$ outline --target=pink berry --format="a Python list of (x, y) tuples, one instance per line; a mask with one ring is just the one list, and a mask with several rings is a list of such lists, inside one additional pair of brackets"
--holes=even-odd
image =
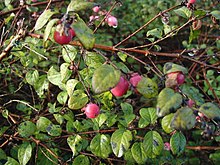
[(108, 19), (106, 20), (109, 26), (111, 26), (115, 28), (118, 26), (118, 22), (116, 17), (110, 15), (106, 18)]
[(94, 6), (92, 10), (97, 13), (98, 11), (99, 13), (100, 7), (101, 6), (95, 6), (95, 8)]
[(196, 1), (197, 0), (189, 0), (188, 3), (194, 4)]
[(187, 102), (188, 107), (192, 108), (195, 103), (192, 99), (189, 99)]
[(180, 85), (184, 83), (185, 79), (185, 78), (184, 74), (180, 73), (179, 72), (176, 79), (178, 84), (179, 85)]
[(134, 73), (131, 75), (130, 82), (134, 87), (136, 87), (139, 82), (142, 78), (138, 73)]
[(85, 106), (87, 107), (82, 108), (82, 111), (85, 111), (86, 116), (89, 118), (94, 118), (98, 116), (100, 112), (100, 109), (98, 105), (93, 103), (90, 103)]
[(113, 88), (112, 87), (111, 92), (114, 96), (119, 97), (124, 95), (127, 91), (129, 87), (129, 83), (128, 82), (125, 78), (121, 76), (119, 81), (117, 85)]
[(164, 150), (168, 150), (167, 151), (171, 150), (171, 147), (169, 142), (165, 142), (164, 145)]

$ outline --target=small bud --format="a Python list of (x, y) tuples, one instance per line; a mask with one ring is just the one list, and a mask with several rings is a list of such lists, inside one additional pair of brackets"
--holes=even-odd
[(97, 11), (98, 13), (101, 7), (99, 6), (95, 6), (95, 8), (94, 6), (92, 10), (97, 13)]

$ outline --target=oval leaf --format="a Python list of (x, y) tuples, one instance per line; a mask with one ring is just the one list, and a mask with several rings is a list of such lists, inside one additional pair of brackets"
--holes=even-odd
[(95, 37), (92, 30), (88, 27), (84, 21), (77, 15), (77, 21), (72, 24), (72, 26), (76, 34), (76, 35), (82, 44), (85, 48), (86, 49), (92, 49), (94, 47), (95, 41)]
[(59, 86), (61, 83), (61, 74), (52, 66), (48, 71), (47, 76), (49, 81), (53, 84), (57, 86)]
[(60, 136), (62, 132), (62, 127), (61, 129), (60, 125), (58, 125), (50, 124), (46, 129), (47, 133), (52, 136)]
[(62, 54), (63, 58), (66, 63), (70, 63), (73, 62), (77, 54), (77, 51), (75, 47), (71, 45), (64, 45), (64, 48), (62, 50)]
[(19, 145), (18, 154), (18, 159), (20, 164), (22, 165), (26, 165), (30, 159), (32, 155), (32, 147), (30, 143), (23, 143), (20, 147)]
[(50, 34), (51, 30), (55, 23), (56, 24), (57, 23), (59, 19), (54, 19), (50, 20), (45, 29), (43, 39), (44, 42), (47, 40)]
[(150, 131), (145, 135), (143, 143), (143, 147), (146, 153), (149, 158), (154, 158), (158, 155), (160, 155), (162, 151), (164, 146), (162, 138), (158, 132), (154, 131)]
[(71, 109), (75, 110), (80, 109), (84, 107), (88, 101), (88, 96), (84, 93), (85, 92), (81, 90), (78, 90), (74, 91), (74, 92), (72, 96), (71, 95), (68, 101), (68, 107)]
[(72, 165), (90, 165), (90, 162), (88, 157), (84, 155), (80, 155), (76, 157), (73, 162)]
[(193, 113), (193, 110), (187, 107), (183, 107), (183, 108), (178, 109), (176, 113), (175, 113), (173, 118), (171, 122), (171, 128), (173, 128), (177, 130), (188, 130), (194, 127), (196, 122), (196, 117)]
[(77, 85), (79, 81), (75, 79), (71, 79), (67, 81), (66, 85), (66, 89), (69, 96), (72, 96), (73, 93), (76, 85)]
[(57, 100), (60, 104), (64, 105), (66, 102), (68, 98), (68, 95), (66, 91), (61, 91), (57, 96)]
[(72, 72), (69, 68), (70, 64), (68, 63), (62, 63), (60, 67), (61, 81), (62, 83), (66, 83), (66, 82), (71, 76)]
[(37, 130), (44, 132), (46, 132), (46, 128), (51, 124), (53, 123), (48, 119), (45, 117), (41, 117), (37, 120), (36, 127), (37, 125)]
[(216, 105), (210, 102), (206, 102), (208, 103), (205, 103), (202, 105), (201, 106), (199, 109), (199, 111), (203, 113), (207, 118), (212, 119), (220, 120), (220, 108)]
[(108, 157), (112, 150), (111, 151), (110, 142), (110, 138), (107, 136), (102, 134), (101, 136), (101, 134), (97, 134), (92, 140), (90, 144), (90, 146), (91, 152), (97, 156), (98, 156), (102, 158), (108, 158)]
[(41, 14), (37, 20), (34, 28), (35, 30), (39, 30), (46, 24), (53, 14), (54, 14), (56, 13), (50, 10), (52, 9), (47, 9), (49, 10), (46, 10)]
[(184, 73), (182, 74), (187, 74), (188, 72), (186, 68), (180, 65), (172, 63), (173, 62), (169, 62), (165, 63), (165, 64), (163, 68), (163, 73), (166, 74), (173, 72), (179, 72), (177, 71)]
[(81, 10), (84, 10), (88, 8), (92, 8), (94, 5), (94, 3), (90, 2), (84, 2), (80, 0), (71, 0), (71, 1), (67, 8), (67, 12), (74, 11), (72, 12), (77, 12)]
[(143, 143), (140, 143), (136, 142), (132, 145), (131, 152), (133, 157), (138, 164), (144, 164), (146, 162), (147, 158), (147, 154), (143, 147)]
[(220, 11), (219, 10), (215, 10), (210, 13), (210, 14), (217, 19), (220, 19)]
[(158, 92), (158, 88), (157, 83), (152, 80), (152, 79), (145, 77), (143, 77), (139, 82), (137, 85), (137, 88), (136, 88), (138, 92), (142, 94), (145, 98), (152, 98), (157, 96)]
[(18, 127), (18, 133), (19, 133), (21, 137), (25, 137), (26, 138), (34, 134), (36, 130), (36, 125), (33, 123), (29, 121), (24, 121), (26, 122), (22, 122)]
[(132, 139), (132, 135), (130, 131), (128, 130), (123, 129), (119, 129), (117, 130), (112, 134), (111, 139), (111, 146), (114, 154), (118, 157), (124, 156), (123, 155), (126, 150), (127, 151), (130, 145), (130, 143)]
[(186, 7), (184, 6), (178, 9), (174, 10), (175, 13), (180, 16), (186, 18), (190, 18), (192, 14), (192, 13), (193, 12)]
[(157, 103), (156, 107), (157, 109), (157, 113), (158, 117), (161, 117), (173, 112), (174, 112), (181, 106), (182, 102), (182, 95), (178, 93), (175, 93), (173, 89), (169, 88), (164, 88), (159, 94), (157, 99)]
[(67, 138), (67, 142), (73, 153), (73, 157), (77, 155), (79, 151), (80, 152), (82, 148), (81, 142), (82, 144), (82, 140), (81, 136), (77, 135), (75, 136), (70, 136)]
[(175, 129), (171, 128), (171, 122), (173, 118), (174, 114), (172, 112), (171, 114), (164, 116), (161, 122), (162, 127), (165, 132), (168, 133), (170, 133)]
[(180, 132), (175, 132), (177, 133), (173, 134), (170, 140), (170, 142), (171, 150), (174, 155), (178, 154), (179, 155), (184, 151), (186, 144), (186, 139), (184, 135)]
[(106, 65), (103, 65), (97, 69), (96, 69), (92, 78), (92, 86), (95, 93), (101, 93), (109, 90), (115, 86), (119, 81), (120, 77), (120, 71), (115, 69), (110, 65), (104, 64)]
[(26, 74), (25, 78), (27, 82), (31, 85), (35, 85), (35, 84), (39, 78), (39, 74), (37, 70), (33, 70), (35, 71), (32, 70), (30, 72), (29, 70)]
[(143, 128), (149, 125), (150, 124), (155, 124), (157, 120), (156, 109), (154, 108), (141, 108), (139, 112), (141, 117), (138, 123), (138, 127), (141, 128)]

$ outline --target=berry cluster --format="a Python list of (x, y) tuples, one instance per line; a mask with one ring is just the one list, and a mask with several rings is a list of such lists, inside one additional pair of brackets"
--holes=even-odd
[(90, 16), (90, 22), (92, 22), (99, 19), (101, 17), (99, 16), (104, 16), (106, 17), (105, 22), (111, 27), (116, 28), (118, 25), (118, 21), (116, 17), (110, 14), (107, 15), (107, 12), (105, 10), (101, 10), (101, 6), (97, 5), (99, 6), (96, 6), (92, 8), (93, 12), (93, 15)]

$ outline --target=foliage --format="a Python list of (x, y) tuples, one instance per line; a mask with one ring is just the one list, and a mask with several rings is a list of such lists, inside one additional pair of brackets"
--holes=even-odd
[[(220, 55), (220, 43), (219, 32), (220, 8), (219, 1), (199, 0), (190, 6), (187, 2), (158, 0), (147, 1), (139, 0), (135, 1), (129, 0), (119, 1), (87, 0), (54, 0), (50, 1), (36, 0), (17, 1), (9, 0), (0, 1), (0, 46), (0, 132), (0, 164), (24, 165), (29, 164), (86, 164), (199, 164), (203, 162), (209, 164), (218, 164), (220, 160), (220, 140), (219, 136), (220, 118)], [(72, 27), (77, 35), (69, 44), (60, 45), (54, 41), (53, 35), (57, 24), (63, 24), (68, 29)], [(123, 96), (115, 97), (110, 91), (117, 85), (122, 75), (129, 83), (129, 88)], [(101, 113), (97, 116), (92, 114), (95, 118), (85, 117), (85, 106), (91, 103), (97, 105)], [(108, 26), (107, 18), (111, 15), (118, 20), (118, 26)], [(169, 75), (177, 72), (182, 74), (183, 84), (178, 84), (175, 76)], [(138, 73), (140, 79), (135, 86), (130, 82), (130, 78)], [(96, 5), (100, 5), (100, 9), (92, 10)]]

